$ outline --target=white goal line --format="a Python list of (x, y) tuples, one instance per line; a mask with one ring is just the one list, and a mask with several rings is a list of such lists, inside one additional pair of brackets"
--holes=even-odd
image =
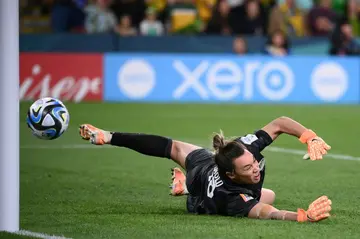
[(49, 235), (44, 233), (33, 232), (25, 230), (20, 230), (16, 232), (11, 232), (11, 234), (15, 234), (18, 235), (34, 237), (38, 238), (47, 239), (72, 239), (62, 236)]

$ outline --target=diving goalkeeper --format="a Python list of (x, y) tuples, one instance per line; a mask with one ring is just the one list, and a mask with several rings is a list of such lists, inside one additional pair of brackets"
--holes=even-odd
[(279, 117), (266, 125), (261, 129), (252, 134), (247, 135), (230, 140), (226, 140), (222, 134), (216, 134), (213, 138), (213, 145), (215, 152), (195, 145), (161, 136), (138, 133), (110, 132), (95, 127), (89, 124), (80, 125), (80, 134), (82, 138), (96, 145), (103, 145), (108, 144), (134, 150), (145, 155), (171, 159), (186, 170), (186, 177), (179, 168), (174, 169), (172, 190), (174, 195), (182, 195), (187, 194), (187, 209), (189, 213), (204, 214), (213, 214), (261, 219), (272, 219), (302, 222), (317, 222), (330, 217), (331, 201), (327, 196), (321, 196), (311, 203), (306, 209), (298, 208), (296, 212), (278, 209), (272, 206), (275, 199), (275, 193), (271, 190), (262, 188), (265, 176), (265, 157), (260, 153), (283, 133), (297, 137), (300, 142), (307, 145), (308, 155), (311, 160), (321, 160), (331, 147), (313, 131), (288, 117)]

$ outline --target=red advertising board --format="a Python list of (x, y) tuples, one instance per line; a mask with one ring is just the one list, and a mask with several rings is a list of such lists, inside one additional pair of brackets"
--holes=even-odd
[(101, 101), (103, 98), (103, 54), (70, 54), (60, 53), (56, 54), (50, 53), (20, 53), (20, 100), (35, 100), (44, 97), (53, 97), (65, 101), (81, 102), (82, 101)]

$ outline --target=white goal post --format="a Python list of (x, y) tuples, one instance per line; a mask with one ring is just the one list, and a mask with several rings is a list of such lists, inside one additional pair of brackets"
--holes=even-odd
[(0, 231), (14, 232), (19, 230), (19, 0), (0, 0)]

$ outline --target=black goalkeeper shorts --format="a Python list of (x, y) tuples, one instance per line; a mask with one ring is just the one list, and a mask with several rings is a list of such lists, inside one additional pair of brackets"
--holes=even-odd
[(203, 201), (201, 197), (204, 193), (203, 191), (206, 190), (205, 185), (205, 181), (207, 177), (207, 172), (215, 166), (213, 153), (208, 150), (203, 148), (199, 149), (193, 151), (187, 156), (185, 164), (187, 173), (186, 178), (186, 183), (189, 194), (187, 198), (187, 211), (190, 213), (201, 214), (205, 213), (203, 206)]
[(186, 182), (187, 188), (190, 194), (194, 196), (199, 196), (204, 189), (202, 188), (206, 179), (207, 172), (214, 164), (213, 154), (209, 150), (201, 148), (203, 149), (198, 149), (193, 151), (187, 156), (185, 164), (187, 174), (186, 175)]

